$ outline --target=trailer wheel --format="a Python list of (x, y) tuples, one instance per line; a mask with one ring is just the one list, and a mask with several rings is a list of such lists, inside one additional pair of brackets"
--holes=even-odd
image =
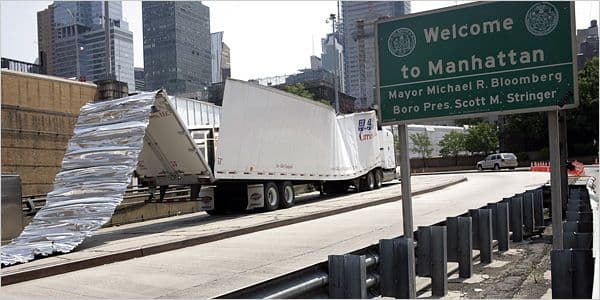
[(354, 188), (355, 192), (358, 193), (362, 191), (361, 179), (360, 177), (352, 180), (351, 179), (351, 184)]
[(383, 180), (383, 175), (382, 171), (378, 169), (374, 171), (375, 179), (375, 189), (377, 189), (381, 188)]
[(264, 191), (264, 210), (267, 211), (273, 211), (277, 209), (279, 205), (279, 196), (280, 194), (278, 188), (276, 184), (272, 182), (267, 182), (269, 183), (265, 184)]
[(295, 201), (295, 196), (294, 189), (292, 183), (288, 181), (284, 181), (279, 185), (280, 197), (279, 207), (282, 208), (288, 208), (293, 206)]
[(375, 187), (375, 177), (372, 171), (370, 171), (361, 179), (362, 189), (362, 190), (369, 191), (373, 190)]

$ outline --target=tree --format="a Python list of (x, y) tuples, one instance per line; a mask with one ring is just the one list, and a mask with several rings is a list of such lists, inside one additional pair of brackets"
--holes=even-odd
[(285, 86), (285, 91), (302, 97), (307, 98), (312, 100), (314, 96), (311, 92), (307, 90), (305, 86), (301, 83), (297, 83), (291, 85)]
[(498, 131), (495, 125), (491, 123), (487, 122), (482, 122), (478, 124), (469, 128), (466, 135), (465, 140), (465, 146), (466, 150), (472, 153), (482, 153), (487, 154), (496, 150), (499, 146)]
[(423, 170), (425, 167), (425, 158), (430, 156), (432, 152), (431, 142), (430, 142), (429, 138), (426, 133), (416, 133), (409, 136), (413, 145), (410, 149), (411, 151), (419, 153), (423, 161)]
[(599, 63), (598, 56), (587, 60), (583, 68), (578, 71), (579, 96), (580, 104), (578, 108), (567, 111), (567, 139), (570, 155), (586, 155), (598, 153), (599, 120), (599, 92), (598, 88), (599, 84)]
[(460, 152), (466, 150), (465, 145), (465, 133), (458, 131), (452, 131), (443, 136), (443, 137), (438, 144), (441, 148), (439, 153), (443, 156), (453, 156), (455, 159), (455, 163), (457, 166), (457, 158)]
[(305, 98), (310, 99), (323, 104), (333, 107), (330, 101), (329, 101), (322, 99), (314, 99), (314, 95), (301, 83), (297, 83), (290, 85), (284, 87), (285, 91)]

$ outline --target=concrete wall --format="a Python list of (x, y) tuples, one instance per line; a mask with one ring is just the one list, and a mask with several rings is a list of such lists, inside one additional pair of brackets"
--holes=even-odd
[(1, 139), (1, 172), (16, 173), (21, 176), (22, 184), (22, 195), (44, 194), (51, 191), (56, 173), (60, 170), (62, 159), (79, 113), (80, 108), (86, 103), (94, 101), (97, 97), (96, 85), (69, 80), (51, 76), (11, 71), (2, 69), (1, 74), (1, 118), (2, 122)]

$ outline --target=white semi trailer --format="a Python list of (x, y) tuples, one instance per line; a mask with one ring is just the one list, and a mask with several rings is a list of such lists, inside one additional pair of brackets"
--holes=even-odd
[[(261, 208), (268, 211), (293, 206), (295, 198), (293, 186), (300, 184), (314, 184), (324, 195), (350, 190), (359, 191), (379, 188), (381, 183), (396, 178), (396, 171), (393, 137), (391, 131), (378, 129), (375, 111), (336, 115), (333, 109), (326, 105), (272, 88), (236, 80), (226, 80), (223, 101), (218, 123), (195, 124), (188, 127), (190, 135), (188, 144), (196, 144), (196, 148), (151, 140), (147, 142), (155, 147), (143, 147), (136, 172), (141, 181), (150, 186), (192, 185), (192, 197), (198, 196), (201, 208), (213, 213), (233, 210)], [(190, 111), (178, 107), (173, 109), (173, 102), (181, 106), (183, 102), (171, 101), (171, 105), (154, 108), (147, 131), (158, 137), (171, 134), (183, 124), (190, 124)], [(155, 120), (167, 115), (176, 117), (166, 118), (161, 123)], [(188, 151), (187, 155), (182, 155), (181, 151)], [(195, 151), (200, 155), (189, 155)]]

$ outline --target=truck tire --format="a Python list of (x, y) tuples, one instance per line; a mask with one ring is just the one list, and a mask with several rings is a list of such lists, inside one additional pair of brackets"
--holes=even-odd
[(272, 211), (276, 210), (279, 206), (280, 200), (279, 202), (280, 195), (279, 190), (277, 186), (274, 182), (269, 182), (265, 184), (264, 189), (264, 205), (263, 210), (266, 211)]
[(374, 171), (375, 179), (375, 189), (377, 189), (381, 188), (383, 181), (383, 175), (382, 171), (378, 169)]
[(358, 193), (362, 191), (361, 179), (360, 177), (352, 180), (351, 179), (351, 184), (354, 188), (354, 190), (357, 194)]
[(365, 178), (361, 180), (363, 185), (362, 190), (369, 191), (373, 190), (375, 187), (375, 177), (373, 171), (369, 171), (364, 177)]
[(280, 196), (279, 207), (282, 208), (288, 208), (293, 206), (295, 201), (295, 196), (294, 189), (292, 183), (288, 181), (283, 181), (285, 182), (280, 183), (279, 188)]

